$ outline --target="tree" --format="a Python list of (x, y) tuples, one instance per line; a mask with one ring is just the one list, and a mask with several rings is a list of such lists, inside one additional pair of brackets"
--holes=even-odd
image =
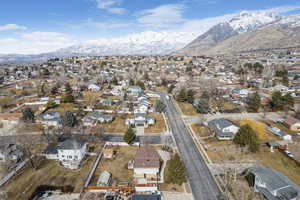
[(168, 92), (170, 95), (175, 87), (174, 83), (173, 85), (172, 83), (168, 89)]
[(289, 93), (284, 95), (279, 91), (277, 91), (273, 93), (272, 96), (270, 103), (271, 108), (274, 110), (282, 110), (288, 107), (290, 110), (294, 105), (294, 99)]
[(251, 96), (248, 97), (248, 106), (247, 108), (248, 112), (258, 112), (258, 111), (261, 106), (261, 100), (259, 95), (257, 92)]
[(208, 103), (210, 99), (210, 96), (208, 92), (208, 91), (205, 90), (205, 92), (204, 90), (201, 96), (201, 99), (203, 99), (207, 101)]
[(194, 101), (194, 91), (192, 90), (188, 90), (186, 96), (186, 98), (187, 102), (192, 104)]
[(145, 87), (144, 82), (140, 81), (137, 81), (136, 85), (140, 87), (144, 90), (145, 90)]
[(123, 138), (124, 141), (129, 144), (133, 144), (136, 137), (135, 132), (131, 126), (129, 126), (129, 127), (125, 134)]
[(242, 147), (248, 146), (248, 150), (251, 152), (258, 152), (259, 150), (259, 140), (257, 135), (255, 131), (247, 124), (242, 126), (241, 126), (239, 130), (235, 136), (233, 141), (234, 143), (239, 145)]
[(208, 102), (203, 99), (199, 99), (198, 102), (195, 107), (197, 112), (203, 114), (207, 114), (210, 110)]
[(57, 84), (56, 84), (51, 88), (50, 93), (53, 95), (57, 94), (60, 86)]
[(66, 83), (65, 86), (65, 92), (63, 96), (62, 97), (62, 102), (65, 103), (72, 103), (74, 102), (74, 98), (72, 89), (69, 83)]
[(283, 85), (288, 87), (289, 85), (289, 80), (287, 76), (283, 76), (281, 82), (282, 80), (282, 83)]
[(182, 183), (186, 182), (186, 173), (185, 166), (181, 159), (180, 158), (178, 153), (176, 153), (167, 163), (164, 174), (165, 182), (168, 183), (177, 184), (181, 185)]
[(180, 102), (185, 102), (187, 99), (187, 93), (185, 89), (183, 87), (183, 90), (182, 88), (176, 97), (176, 100)]
[(62, 119), (62, 123), (63, 127), (67, 127), (71, 128), (75, 127), (78, 123), (78, 122), (75, 115), (71, 112), (70, 111), (66, 111)]
[(29, 123), (33, 123), (35, 118), (35, 117), (34, 113), (31, 108), (28, 107), (23, 110), (21, 120), (24, 122)]
[(156, 112), (160, 112), (159, 113), (163, 112), (166, 106), (161, 100), (157, 100), (155, 104), (155, 108)]
[(118, 85), (118, 81), (116, 77), (114, 77), (112, 81), (113, 86), (114, 85)]
[(133, 79), (130, 79), (129, 81), (129, 85), (132, 86), (135, 84)]

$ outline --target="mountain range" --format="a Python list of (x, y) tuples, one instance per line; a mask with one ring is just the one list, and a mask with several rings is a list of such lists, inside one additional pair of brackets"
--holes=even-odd
[(295, 47), (300, 45), (300, 15), (295, 15), (283, 17), (273, 13), (263, 12), (242, 12), (237, 16), (233, 17), (230, 21), (218, 24), (214, 26), (205, 33), (201, 35), (182, 49), (175, 52), (174, 55), (205, 55), (228, 54), (261, 49), (269, 50), (270, 49)]
[(258, 49), (267, 49), (300, 46), (300, 15), (282, 16), (271, 12), (257, 11), (243, 11), (229, 20), (218, 24), (210, 28), (208, 31), (197, 37), (196, 33), (169, 31), (159, 32), (149, 31), (117, 38), (103, 38), (95, 40), (91, 40), (80, 44), (58, 50), (53, 52), (36, 55), (0, 55), (0, 63), (40, 62), (47, 60), (48, 58), (59, 57), (82, 56), (101, 56), (124, 55), (166, 55), (170, 54), (177, 55), (204, 55), (227, 54)]

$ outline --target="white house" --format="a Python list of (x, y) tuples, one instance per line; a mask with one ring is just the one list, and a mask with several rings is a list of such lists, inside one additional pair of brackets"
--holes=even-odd
[(141, 126), (148, 127), (150, 125), (154, 125), (155, 123), (155, 118), (151, 116), (149, 116), (143, 113), (138, 113), (136, 114), (135, 114), (134, 118), (128, 118), (125, 120), (125, 124), (127, 125), (136, 126)]
[(159, 174), (161, 165), (160, 157), (157, 151), (153, 148), (149, 146), (143, 146), (138, 149), (133, 162), (134, 177), (137, 181), (139, 183), (143, 182), (145, 183), (149, 183), (157, 181), (157, 178), (159, 178)]
[(72, 169), (78, 169), (87, 152), (87, 143), (85, 142), (81, 142), (74, 139), (66, 139), (56, 147), (51, 145), (49, 145), (42, 155), (43, 155), (48, 159), (54, 159), (59, 160), (62, 165), (67, 168)]
[(234, 138), (239, 129), (239, 127), (230, 121), (226, 119), (222, 118), (218, 119), (215, 119), (208, 122), (208, 125), (210, 129), (214, 131), (216, 137), (220, 140), (230, 140)]
[(88, 85), (88, 89), (92, 91), (100, 91), (101, 89), (101, 87), (93, 83)]

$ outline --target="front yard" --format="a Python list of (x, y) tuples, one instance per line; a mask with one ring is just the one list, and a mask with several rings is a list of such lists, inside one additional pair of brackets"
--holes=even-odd
[(181, 110), (184, 115), (193, 116), (198, 115), (197, 111), (196, 110), (192, 104), (183, 102), (177, 102), (177, 103), (179, 106)]
[(159, 134), (165, 131), (166, 131), (166, 126), (165, 121), (163, 117), (163, 114), (157, 113), (148, 114), (151, 115), (149, 116), (155, 117), (156, 122), (155, 123), (154, 125), (150, 126), (147, 128), (145, 128), (145, 133), (152, 134)]

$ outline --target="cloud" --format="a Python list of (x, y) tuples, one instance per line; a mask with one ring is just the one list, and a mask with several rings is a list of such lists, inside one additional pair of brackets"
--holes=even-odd
[(112, 29), (123, 28), (127, 28), (134, 25), (134, 23), (130, 22), (125, 22), (112, 20), (110, 21), (102, 22), (102, 21), (100, 22), (93, 19), (87, 19), (78, 24), (72, 25), (68, 25), (72, 28), (78, 29), (87, 28), (88, 28), (106, 29), (107, 30)]
[(260, 11), (263, 11), (272, 12), (280, 14), (284, 14), (291, 11), (299, 10), (300, 8), (300, 6), (279, 6), (281, 7), (277, 7), (266, 9)]
[(35, 54), (51, 52), (74, 44), (75, 40), (70, 36), (66, 34), (55, 32), (42, 32), (36, 31), (38, 32), (24, 33), (20, 34), (16, 37), (12, 38), (0, 38), (0, 54)]
[(4, 31), (15, 30), (26, 30), (27, 28), (28, 27), (18, 25), (16, 24), (8, 24), (0, 26), (0, 31)]
[(138, 17), (139, 16), (137, 20), (139, 24), (145, 27), (160, 28), (168, 28), (176, 26), (181, 23), (187, 20), (183, 18), (183, 14), (185, 7), (183, 4), (165, 4), (167, 5), (162, 5), (155, 8), (151, 9), (144, 10), (138, 13)]
[(122, 14), (126, 13), (126, 9), (119, 7), (120, 3), (121, 5), (122, 0), (96, 0), (97, 6), (100, 9), (102, 9), (114, 14)]

